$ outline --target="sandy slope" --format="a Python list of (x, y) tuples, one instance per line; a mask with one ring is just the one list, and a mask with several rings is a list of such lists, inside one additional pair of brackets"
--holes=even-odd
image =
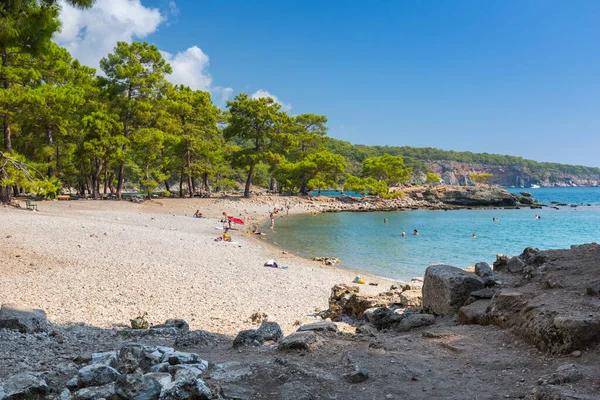
[[(40, 213), (5, 207), (0, 207), (0, 303), (16, 303), (46, 310), (51, 321), (57, 323), (84, 323), (104, 328), (127, 323), (140, 312), (147, 312), (150, 322), (161, 322), (169, 318), (184, 318), (194, 328), (229, 334), (251, 326), (246, 321), (253, 312), (261, 310), (268, 314), (270, 320), (278, 321), (287, 332), (291, 331), (296, 320), (310, 319), (316, 308), (326, 308), (330, 287), (336, 283), (352, 281), (353, 273), (328, 267), (290, 255), (286, 255), (243, 231), (234, 231), (235, 244), (216, 243), (213, 239), (220, 234), (218, 218), (224, 210), (250, 220), (264, 218), (277, 201), (263, 200), (181, 199), (156, 201), (139, 204), (123, 201), (87, 201), (39, 202)], [(262, 265), (269, 258), (275, 258), (280, 264), (290, 266), (287, 270), (268, 268)], [(189, 217), (199, 208), (210, 218), (196, 219)], [(391, 283), (379, 280), (379, 288), (366, 286), (363, 290), (381, 290)], [(292, 207), (292, 212), (302, 212), (307, 206)]]

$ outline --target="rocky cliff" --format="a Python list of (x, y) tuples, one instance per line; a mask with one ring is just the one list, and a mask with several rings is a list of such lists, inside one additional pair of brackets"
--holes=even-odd
[[(487, 180), (489, 184), (511, 187), (530, 187), (533, 185), (538, 185), (542, 187), (561, 187), (584, 186), (600, 186), (600, 175), (583, 175), (567, 174), (559, 172), (541, 172), (532, 170), (526, 167), (516, 166), (505, 166), (474, 164), (450, 161), (435, 161), (427, 164), (432, 171), (442, 179), (444, 184), (453, 185), (470, 186), (474, 184), (470, 176), (474, 174), (490, 173), (494, 175)], [(424, 181), (425, 175), (416, 177), (419, 180)]]

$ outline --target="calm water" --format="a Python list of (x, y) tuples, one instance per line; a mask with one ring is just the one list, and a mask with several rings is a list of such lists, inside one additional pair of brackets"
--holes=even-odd
[[(538, 210), (527, 209), (513, 210), (401, 211), (403, 212), (335, 213), (291, 216), (277, 219), (275, 233), (269, 235), (270, 240), (289, 250), (305, 256), (334, 256), (342, 259), (342, 267), (406, 281), (415, 276), (422, 276), (426, 267), (434, 263), (445, 263), (461, 267), (465, 267), (481, 261), (492, 263), (497, 253), (516, 255), (521, 253), (525, 247), (532, 246), (542, 249), (567, 248), (573, 244), (600, 242), (600, 205), (592, 206), (549, 208)], [(600, 204), (600, 188), (555, 188), (549, 189), (528, 189), (542, 202), (590, 203)], [(412, 235), (413, 229), (419, 229), (419, 236)], [(535, 213), (542, 215), (540, 220), (535, 219)], [(493, 217), (499, 218), (500, 222), (492, 222)], [(472, 233), (476, 233), (477, 239), (471, 239)], [(384, 218), (390, 221), (386, 224), (382, 223)], [(404, 230), (406, 237), (400, 236)]]

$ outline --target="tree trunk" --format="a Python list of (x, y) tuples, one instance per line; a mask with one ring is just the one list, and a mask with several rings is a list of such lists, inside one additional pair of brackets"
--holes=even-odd
[(203, 175), (203, 183), (204, 191), (210, 193), (210, 187), (208, 181), (208, 172), (205, 172)]
[(244, 196), (245, 198), (249, 198), (250, 196), (250, 192), (251, 184), (255, 167), (254, 163), (250, 168), (245, 186)]
[[(54, 175), (54, 168), (52, 165), (53, 159), (53, 155), (49, 155), (47, 158), (47, 162), (49, 163), (47, 174), (48, 174), (48, 178), (52, 178)], [(52, 131), (49, 127), (47, 130), (47, 144), (49, 147), (53, 147), (53, 133)]]
[[(10, 187), (8, 186), (0, 186), (0, 203), (3, 204), (10, 203), (11, 201), (11, 194)], [(2, 167), (0, 167), (0, 180), (7, 179), (8, 179), (8, 174), (6, 170)]]
[(124, 173), (125, 161), (123, 161), (120, 166), (119, 168), (116, 194), (119, 200), (120, 199), (121, 199), (122, 188), (123, 184), (123, 177)]
[(275, 193), (277, 188), (275, 179), (272, 176), (270, 179), (270, 189), (269, 187), (270, 192)]
[(179, 186), (179, 197), (182, 198), (183, 196), (183, 182), (184, 172), (184, 168), (181, 169), (181, 170)]
[(170, 192), (170, 186), (168, 180), (165, 180), (164, 182), (166, 191)]
[[(3, 117), (4, 148), (5, 152), (11, 153), (12, 151), (11, 133), (10, 128), (10, 117), (7, 112)], [(8, 67), (8, 60), (7, 49), (4, 48), (0, 50), (1, 63), (3, 67)], [(8, 90), (10, 87), (10, 83), (8, 77), (4, 76), (1, 76), (2, 84), (4, 90)], [(8, 172), (4, 171), (6, 174)]]
[(187, 177), (189, 193), (191, 199), (194, 195), (195, 190), (194, 186), (193, 179), (191, 172), (191, 155), (189, 147), (190, 143), (189, 141), (190, 140), (186, 141), (186, 161)]

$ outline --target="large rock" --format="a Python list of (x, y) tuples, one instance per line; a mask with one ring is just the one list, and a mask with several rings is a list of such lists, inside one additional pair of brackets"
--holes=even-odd
[(495, 286), (495, 277), (494, 273), (488, 263), (482, 262), (479, 263), (475, 264), (475, 274), (480, 277), (483, 281), (486, 287)]
[(342, 314), (356, 318), (362, 318), (365, 311), (371, 308), (380, 307), (389, 307), (394, 304), (401, 304), (400, 291), (393, 290), (373, 296), (369, 295), (363, 295), (359, 294), (359, 288), (340, 284), (333, 287), (329, 300), (329, 310), (321, 315), (327, 317), (333, 320), (337, 320)]
[(326, 331), (333, 332), (337, 332), (338, 328), (336, 324), (330, 321), (318, 321), (312, 323), (306, 324), (299, 327), (297, 331), (300, 332), (311, 331), (322, 332)]
[(478, 300), (466, 306), (460, 307), (458, 315), (460, 324), (476, 324), (485, 325), (487, 322), (487, 316), (488, 310), (490, 306), (490, 300)]
[(430, 314), (410, 313), (406, 313), (400, 320), (389, 325), (389, 328), (397, 332), (405, 332), (415, 328), (431, 325), (435, 323), (435, 317)]
[(171, 365), (186, 364), (202, 364), (206, 362), (201, 359), (199, 355), (195, 353), (183, 352), (173, 352), (171, 353), (165, 353), (163, 357), (162, 362), (167, 362)]
[(104, 364), (93, 364), (81, 368), (78, 372), (77, 378), (79, 387), (101, 386), (116, 381), (120, 374), (116, 369)]
[(211, 344), (212, 340), (211, 336), (208, 332), (201, 330), (186, 333), (177, 337), (175, 341), (175, 347), (195, 347), (206, 346)]
[(212, 399), (211, 391), (201, 379), (188, 379), (175, 381), (163, 387), (160, 394), (160, 400), (207, 400)]
[(243, 330), (245, 331), (240, 331), (234, 340), (233, 347), (250, 346), (259, 346), (264, 343), (264, 339), (262, 335), (256, 330)]
[(168, 334), (183, 334), (188, 333), (189, 329), (189, 324), (185, 320), (181, 319), (169, 319), (163, 324), (151, 326), (149, 329), (152, 330), (157, 331), (161, 333)]
[(119, 400), (119, 396), (117, 396), (115, 392), (114, 383), (110, 383), (102, 386), (91, 387), (87, 388), (83, 388), (75, 392), (73, 396), (74, 400), (96, 400), (100, 399), (111, 400)]
[(23, 307), (13, 304), (3, 304), (0, 309), (0, 328), (14, 329), (24, 333), (44, 332), (48, 331), (48, 323), (46, 313), (42, 310)]
[[(494, 206), (498, 207), (515, 206), (520, 205), (521, 197), (498, 187), (486, 186), (443, 186), (432, 188), (423, 193), (424, 200), (439, 202), (450, 205), (472, 207), (482, 206), (489, 207)], [(528, 204), (532, 204), (536, 203), (535, 199), (527, 200)]]
[(39, 394), (44, 394), (48, 391), (48, 386), (45, 380), (38, 374), (37, 374), (27, 372), (14, 375), (8, 378), (4, 383), (0, 383), (0, 399), (5, 400), (12, 400), (33, 398)]
[(456, 267), (445, 265), (434, 265), (427, 268), (424, 279), (423, 294), (423, 307), (424, 311), (438, 315), (455, 314), (466, 302), (472, 292), (483, 288), (484, 284), (483, 280), (475, 274), (468, 272)]
[(119, 353), (119, 366), (118, 368), (121, 373), (132, 373), (139, 368), (146, 372), (150, 371), (151, 368), (163, 362), (167, 362), (164, 359), (166, 354), (170, 354), (174, 351), (172, 348), (149, 346), (144, 346), (136, 344), (127, 344), (122, 347)]
[(118, 368), (118, 355), (116, 351), (109, 351), (111, 352), (92, 353), (91, 358), (91, 364), (104, 364), (116, 369)]
[(279, 324), (276, 322), (264, 321), (256, 332), (262, 337), (264, 341), (270, 341), (277, 342), (283, 337), (283, 333)]
[(225, 382), (230, 383), (239, 381), (243, 379), (252, 375), (252, 370), (250, 365), (246, 364), (236, 361), (229, 361), (224, 363), (216, 364), (214, 367), (212, 372), (210, 376), (212, 380), (221, 382)]
[(114, 387), (117, 395), (125, 399), (134, 400), (158, 400), (162, 387), (160, 383), (151, 376), (135, 374), (121, 375), (117, 380)]
[(291, 334), (283, 339), (279, 345), (279, 350), (310, 350), (315, 347), (320, 343), (319, 337), (312, 331), (308, 331), (306, 332), (298, 332)]
[(402, 306), (407, 307), (420, 307), (422, 304), (422, 290), (404, 290), (400, 295), (400, 299)]

